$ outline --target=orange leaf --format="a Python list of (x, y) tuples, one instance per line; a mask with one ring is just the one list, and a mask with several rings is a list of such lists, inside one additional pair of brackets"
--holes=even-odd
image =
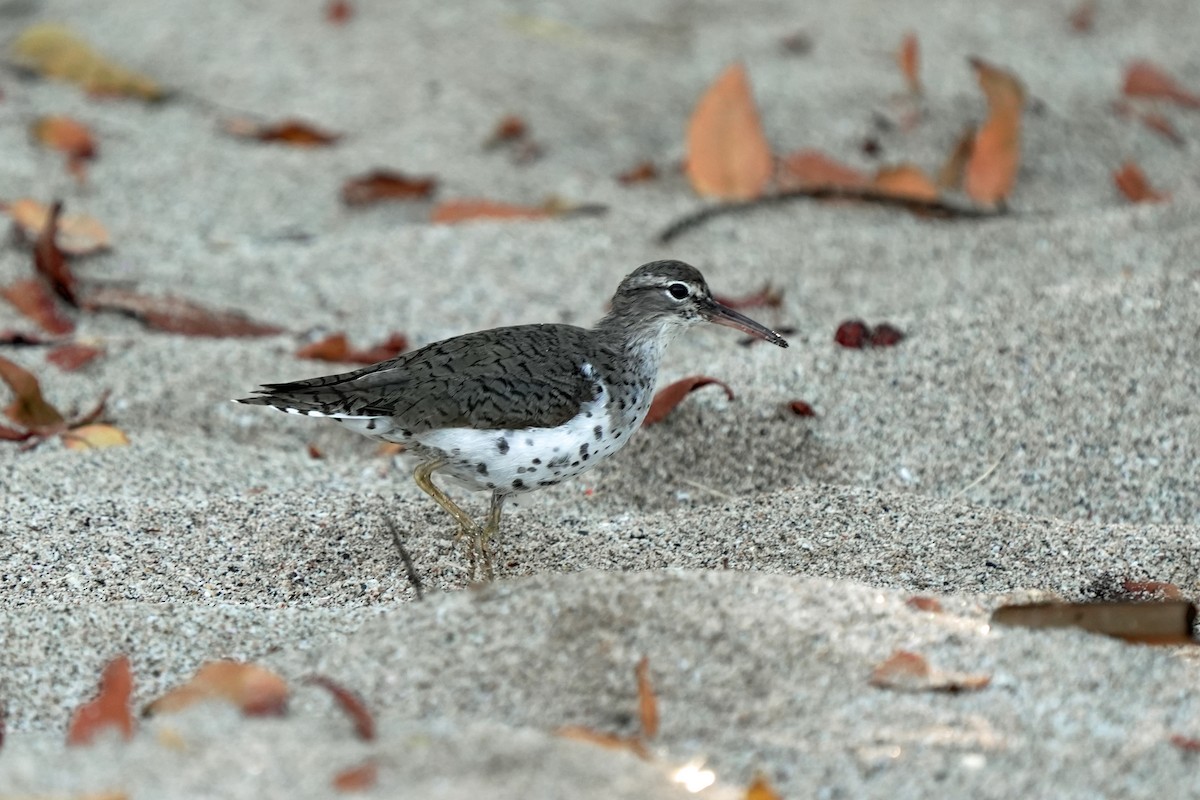
[(903, 164), (896, 166), (879, 168), (871, 185), (881, 194), (893, 197), (923, 201), (936, 201), (940, 195), (938, 188), (934, 183), (920, 168), (910, 164)]
[(372, 741), (376, 735), (376, 728), (374, 718), (360, 697), (328, 677), (318, 675), (307, 678), (307, 683), (320, 686), (329, 691), (343, 711), (350, 717), (354, 724), (356, 735), (364, 741)]
[(949, 190), (961, 187), (966, 166), (972, 155), (976, 134), (974, 127), (967, 127), (960, 137), (951, 153), (938, 172), (937, 187)]
[(150, 328), (190, 336), (221, 337), (251, 337), (272, 335), (282, 332), (282, 328), (273, 325), (258, 323), (237, 312), (210, 310), (185, 299), (169, 296), (153, 297), (122, 289), (104, 288), (91, 292), (82, 303), (86, 309), (94, 311), (113, 311), (134, 317)]
[(48, 333), (55, 335), (63, 335), (71, 333), (74, 329), (74, 323), (59, 310), (54, 298), (46, 288), (43, 282), (35, 278), (26, 278), (0, 289), (0, 295), (23, 314), (33, 320)]
[(497, 124), (493, 131), (484, 143), (484, 147), (490, 149), (502, 144), (517, 141), (528, 136), (528, 125), (521, 117), (509, 114), (503, 117)]
[(62, 438), (65, 446), (72, 450), (86, 450), (103, 449), (120, 446), (126, 446), (130, 443), (126, 434), (115, 426), (104, 424), (91, 424), (77, 427), (63, 433)]
[(544, 207), (522, 206), (480, 199), (462, 199), (442, 202), (435, 207), (431, 214), (431, 221), (436, 224), (451, 224), (480, 219), (534, 220), (547, 218), (553, 215), (552, 211)]
[(275, 673), (257, 665), (226, 660), (208, 662), (201, 666), (193, 678), (185, 684), (172, 690), (149, 705), (145, 712), (152, 714), (178, 712), (200, 701), (222, 700), (235, 704), (246, 716), (277, 716), (286, 713), (288, 689), (285, 681)]
[(957, 673), (933, 669), (922, 655), (908, 651), (897, 650), (888, 659), (876, 666), (869, 682), (876, 687), (907, 691), (938, 691), (955, 692), (985, 688), (990, 682), (990, 676), (983, 674)]
[(665, 419), (684, 398), (689, 393), (704, 386), (715, 384), (723, 388), (730, 402), (734, 399), (734, 393), (728, 385), (717, 379), (706, 376), (691, 376), (677, 381), (665, 387), (654, 396), (642, 426), (647, 427), (658, 423)]
[(747, 200), (761, 196), (771, 180), (773, 165), (770, 147), (765, 137), (744, 66), (738, 62), (728, 68), (712, 84), (695, 107), (687, 129), (687, 175), (697, 194), (725, 200)]
[(804, 149), (783, 158), (781, 163), (780, 184), (783, 189), (812, 189), (829, 187), (836, 188), (860, 188), (868, 186), (871, 181), (864, 174), (815, 150)]
[(609, 749), (627, 750), (644, 759), (648, 759), (649, 754), (641, 740), (636, 737), (623, 737), (615, 734), (598, 731), (584, 726), (571, 725), (560, 727), (554, 733), (561, 737), (585, 742)]
[(393, 333), (383, 342), (363, 351), (350, 348), (348, 339), (344, 333), (338, 332), (300, 348), (296, 353), (297, 357), (334, 362), (373, 364), (393, 358), (408, 349), (407, 337), (399, 333)]
[(80, 159), (94, 159), (97, 154), (97, 146), (89, 129), (81, 123), (69, 117), (63, 116), (46, 116), (38, 119), (32, 125), (31, 132), (36, 141), (46, 147)]
[(130, 662), (127, 656), (121, 655), (110, 662), (103, 670), (97, 695), (94, 699), (78, 708), (72, 717), (67, 736), (68, 745), (88, 745), (100, 731), (114, 726), (125, 740), (133, 736), (134, 722), (130, 708), (133, 681)]
[(73, 306), (77, 306), (76, 289), (76, 281), (63, 253), (56, 243), (58, 221), (62, 204), (56, 201), (51, 207), (45, 225), (34, 244), (34, 262), (35, 272), (43, 277), (60, 297)]
[(45, 400), (36, 377), (16, 364), (0, 356), (0, 379), (6, 383), (15, 395), (15, 400), (4, 410), (7, 417), (15, 423), (35, 432), (49, 432), (63, 427), (66, 421), (60, 412)]
[(1148, 112), (1139, 116), (1143, 125), (1170, 141), (1177, 146), (1182, 146), (1186, 143), (1183, 137), (1168, 119), (1160, 113)]
[(639, 661), (635, 669), (639, 701), (639, 716), (643, 734), (647, 739), (656, 737), (659, 727), (659, 715), (657, 701), (649, 676), (649, 666), (648, 657), (643, 656)]
[(225, 132), (238, 138), (250, 139), (268, 143), (278, 143), (298, 147), (316, 147), (332, 145), (340, 139), (341, 135), (321, 130), (302, 120), (289, 119), (274, 123), (260, 123), (244, 118), (234, 118), (223, 121), (222, 126)]
[(1138, 96), (1169, 100), (1185, 107), (1200, 109), (1200, 96), (1185, 89), (1163, 70), (1149, 61), (1141, 60), (1131, 63), (1127, 70), (1123, 90), (1127, 96)]
[(1170, 200), (1170, 195), (1158, 191), (1152, 188), (1142, 170), (1134, 162), (1126, 162), (1119, 170), (1114, 173), (1114, 180), (1117, 187), (1126, 198), (1132, 202), (1137, 203), (1147, 202), (1154, 203)]
[(626, 186), (634, 184), (653, 180), (658, 177), (658, 171), (656, 166), (650, 161), (644, 161), (617, 176), (618, 182)]
[(977, 59), (970, 60), (988, 102), (989, 117), (976, 134), (971, 155), (966, 164), (963, 188), (972, 199), (987, 204), (996, 204), (1006, 199), (1013, 189), (1020, 161), (1020, 127), (1025, 91), (1013, 75)]
[(378, 778), (378, 765), (373, 759), (369, 759), (355, 766), (347, 768), (337, 773), (333, 780), (333, 787), (340, 792), (356, 792), (369, 790), (376, 785)]
[(897, 54), (897, 62), (906, 81), (910, 92), (915, 95), (921, 94), (922, 88), (919, 74), (920, 64), (920, 57), (919, 44), (916, 34), (909, 32), (904, 38)]
[[(60, 249), (68, 255), (81, 256), (108, 249), (111, 245), (109, 233), (96, 219), (83, 215), (61, 215), (57, 225), (57, 242)], [(26, 239), (36, 241), (46, 226), (51, 211), (46, 206), (31, 199), (20, 199), (4, 205), (3, 209), (12, 219)]]
[(53, 364), (62, 370), (67, 372), (76, 371), (104, 353), (103, 349), (78, 343), (68, 343), (54, 348), (46, 354), (46, 360)]
[(432, 195), (437, 187), (437, 180), (432, 177), (412, 177), (388, 170), (377, 170), (347, 180), (342, 187), (342, 200), (347, 206), (355, 207), (385, 201), (426, 199)]
[(746, 789), (745, 800), (782, 800), (782, 797), (776, 792), (763, 775), (759, 774), (754, 779), (750, 786)]

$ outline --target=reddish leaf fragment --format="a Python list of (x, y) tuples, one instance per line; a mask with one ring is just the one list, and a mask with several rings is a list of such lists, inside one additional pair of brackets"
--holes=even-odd
[(334, 362), (373, 364), (393, 358), (408, 349), (407, 337), (399, 333), (393, 333), (383, 342), (365, 350), (352, 349), (345, 334), (338, 332), (300, 348), (296, 353), (297, 357)]
[(378, 764), (369, 757), (366, 761), (338, 772), (333, 779), (333, 787), (340, 792), (354, 792), (367, 791), (376, 785), (378, 778)]
[(1072, 30), (1078, 33), (1090, 33), (1094, 27), (1094, 20), (1096, 8), (1096, 4), (1095, 0), (1082, 0), (1071, 12), (1068, 17), (1068, 21)]
[(298, 147), (319, 147), (332, 145), (340, 139), (341, 135), (322, 130), (302, 120), (289, 119), (274, 123), (260, 123), (244, 118), (233, 118), (223, 121), (222, 126), (224, 131), (234, 137), (269, 143), (278, 143)]
[(63, 253), (56, 243), (58, 221), (62, 206), (61, 201), (56, 201), (51, 208), (45, 224), (34, 245), (34, 263), (35, 271), (42, 276), (62, 299), (74, 306), (78, 305), (76, 294), (76, 281)]
[(782, 306), (783, 290), (775, 288), (768, 283), (758, 290), (749, 294), (737, 297), (728, 297), (714, 294), (714, 299), (723, 305), (736, 310), (741, 310), (762, 307), (778, 308)]
[(558, 728), (554, 733), (561, 737), (589, 743), (609, 749), (628, 750), (643, 759), (648, 760), (650, 755), (644, 744), (639, 737), (625, 737), (615, 734), (598, 731), (584, 726), (571, 725)]
[(1126, 162), (1119, 170), (1114, 173), (1114, 180), (1117, 187), (1128, 200), (1135, 203), (1156, 203), (1170, 200), (1170, 195), (1158, 191), (1153, 188), (1140, 168), (1134, 162)]
[(770, 785), (765, 776), (758, 774), (747, 789), (745, 796), (745, 800), (782, 800), (781, 795)]
[(882, 323), (874, 328), (870, 335), (869, 342), (872, 347), (887, 347), (896, 345), (905, 338), (905, 334), (897, 328), (887, 323)]
[(73, 321), (62, 313), (44, 283), (36, 278), (26, 278), (0, 289), (0, 295), (23, 314), (38, 324), (43, 330), (53, 335), (63, 335), (71, 333), (75, 327)]
[(46, 116), (38, 119), (32, 125), (31, 134), (38, 143), (48, 148), (61, 152), (74, 161), (84, 161), (94, 159), (97, 155), (97, 146), (91, 131), (83, 124), (69, 117), (63, 116)]
[(310, 458), (317, 460), (323, 459), (325, 456), (322, 450), (314, 443), (309, 442), (306, 447), (307, 452)]
[(794, 400), (787, 405), (792, 414), (802, 417), (815, 417), (816, 413), (812, 405), (805, 401), (801, 400)]
[(989, 117), (977, 132), (964, 174), (964, 189), (971, 198), (982, 203), (993, 204), (1005, 201), (1014, 187), (1020, 160), (1020, 135), (1021, 119), (1024, 103), (1024, 91), (1019, 81), (1011, 74), (977, 59), (970, 59), (988, 103)]
[(726, 69), (713, 83), (698, 102), (689, 122), (686, 138), (688, 178), (697, 194), (726, 200), (747, 200), (762, 196), (772, 177), (773, 161), (744, 66), (738, 62)]
[(874, 686), (903, 691), (933, 691), (956, 692), (982, 689), (989, 685), (991, 679), (989, 675), (943, 671), (932, 668), (923, 656), (909, 651), (897, 650), (886, 660), (874, 668), (869, 682)]
[(1160, 113), (1148, 112), (1139, 115), (1140, 120), (1144, 126), (1153, 131), (1177, 146), (1182, 147), (1186, 142), (1182, 136), (1170, 121)]
[(866, 175), (815, 150), (804, 149), (783, 158), (779, 178), (781, 189), (848, 188), (864, 188), (872, 182)]
[(533, 220), (550, 218), (555, 212), (545, 207), (522, 206), (480, 199), (462, 199), (442, 202), (433, 209), (430, 221), (436, 224), (452, 224), (481, 219), (504, 220)]
[(1122, 582), (1122, 589), (1126, 594), (1161, 600), (1183, 600), (1184, 596), (1180, 588), (1173, 583), (1157, 581), (1137, 581), (1126, 579)]
[(356, 207), (384, 201), (402, 201), (427, 199), (436, 191), (438, 180), (430, 176), (413, 177), (389, 170), (377, 170), (347, 180), (342, 187), (342, 200), (347, 206)]
[(67, 736), (67, 744), (72, 746), (90, 744), (99, 732), (108, 728), (115, 728), (125, 740), (129, 740), (133, 736), (134, 722), (130, 706), (133, 682), (131, 666), (128, 656), (121, 655), (110, 662), (103, 670), (98, 691), (95, 698), (77, 709), (72, 717)]
[(1161, 68), (1148, 61), (1141, 60), (1131, 63), (1127, 69), (1123, 89), (1124, 95), (1146, 97), (1167, 100), (1188, 108), (1200, 109), (1200, 95), (1186, 90)]
[(42, 338), (41, 336), (11, 329), (4, 329), (0, 331), (0, 345), (19, 346), (34, 346), (50, 344), (55, 340)]
[(330, 678), (316, 674), (306, 679), (307, 683), (323, 687), (328, 691), (354, 724), (356, 735), (364, 741), (374, 740), (376, 735), (376, 728), (374, 718), (359, 696)]
[(905, 36), (897, 53), (897, 62), (904, 77), (910, 93), (916, 95), (921, 94), (922, 88), (919, 74), (920, 66), (920, 57), (919, 44), (916, 34), (910, 32)]
[(944, 610), (939, 600), (935, 597), (923, 596), (910, 596), (905, 602), (906, 606), (921, 611), (931, 613), (940, 613)]
[(76, 371), (104, 353), (103, 349), (78, 343), (68, 343), (54, 348), (46, 354), (46, 360), (53, 364), (62, 370), (67, 372)]
[(517, 141), (527, 137), (529, 130), (527, 123), (520, 117), (512, 114), (502, 117), (484, 144), (485, 149), (491, 149), (503, 144)]
[(874, 177), (871, 185), (878, 193), (886, 196), (919, 201), (936, 201), (940, 195), (937, 185), (917, 166), (910, 164), (899, 164), (901, 165), (880, 168)]
[(723, 388), (729, 401), (735, 400), (733, 390), (725, 383), (712, 377), (696, 375), (681, 379), (665, 387), (654, 396), (649, 410), (641, 426), (647, 427), (658, 423), (665, 419), (686, 396), (693, 391), (705, 386), (714, 384)]
[(283, 332), (281, 327), (255, 322), (239, 312), (212, 310), (182, 298), (171, 296), (154, 297), (118, 288), (103, 288), (90, 293), (84, 300), (84, 308), (93, 311), (111, 311), (133, 317), (151, 329), (191, 336), (214, 337), (253, 337), (274, 335)]
[(349, 21), (354, 15), (354, 6), (347, 0), (333, 0), (327, 3), (325, 15), (327, 21), (332, 24), (337, 25), (342, 25)]
[(1072, 603), (1039, 603), (1003, 606), (992, 613), (992, 624), (1032, 628), (1055, 628), (1074, 627), (1123, 639), (1132, 642), (1157, 645), (1192, 644), (1193, 625), (1196, 619), (1196, 608), (1191, 602), (1167, 600), (1156, 602), (1107, 601)]
[(248, 716), (279, 716), (286, 712), (288, 693), (286, 682), (274, 672), (254, 664), (224, 660), (204, 663), (189, 682), (172, 690), (146, 707), (146, 714), (174, 713), (201, 701), (222, 700), (232, 703)]
[(66, 421), (60, 412), (44, 399), (40, 386), (34, 375), (9, 360), (0, 357), (0, 377), (9, 387), (15, 396), (14, 401), (4, 409), (6, 416), (15, 423), (34, 433), (52, 432), (63, 427)]
[(644, 161), (617, 176), (618, 182), (626, 186), (638, 183), (646, 182), (657, 179), (659, 174), (656, 166), (651, 161)]
[(1192, 753), (1200, 753), (1200, 738), (1189, 737), (1179, 734), (1172, 734), (1169, 740), (1172, 745), (1185, 752)]
[[(74, 256), (85, 255), (108, 249), (111, 245), (110, 236), (102, 224), (94, 218), (84, 215), (72, 215), (64, 214), (58, 220), (56, 233), (58, 246), (64, 253)], [(50, 209), (34, 200), (23, 198), (0, 206), (13, 220), (17, 229), (25, 239), (35, 242), (45, 228), (50, 215)]]
[(9, 441), (26, 441), (34, 438), (39, 435), (29, 430), (23, 431), (0, 424), (0, 440)]
[(942, 189), (957, 189), (961, 187), (966, 166), (972, 155), (976, 133), (973, 127), (968, 126), (961, 135), (950, 155), (939, 170), (936, 185)]
[(648, 739), (654, 738), (657, 734), (659, 729), (659, 714), (656, 696), (650, 681), (648, 656), (643, 656), (639, 661), (635, 669), (639, 702), (639, 717), (643, 736)]
[(834, 341), (842, 347), (854, 349), (862, 349), (867, 345), (871, 330), (862, 320), (850, 320), (840, 324), (835, 333)]

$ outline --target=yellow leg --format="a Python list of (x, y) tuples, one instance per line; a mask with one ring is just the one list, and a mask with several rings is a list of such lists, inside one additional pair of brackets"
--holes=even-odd
[(487, 524), (480, 533), (478, 544), (478, 548), (483, 564), (485, 579), (491, 581), (494, 576), (492, 561), (491, 540), (499, 535), (502, 507), (506, 496), (493, 492)]
[[(432, 472), (444, 465), (445, 461), (432, 461), (420, 464), (414, 471), (413, 476), (417, 485), (430, 496), (459, 523), (460, 528), (458, 536), (467, 539), (467, 552), (471, 581), (475, 578), (479, 553), (485, 534), (466, 512), (461, 509), (447, 494), (432, 482)], [(485, 575), (488, 580), (492, 579), (490, 559), (485, 552)]]

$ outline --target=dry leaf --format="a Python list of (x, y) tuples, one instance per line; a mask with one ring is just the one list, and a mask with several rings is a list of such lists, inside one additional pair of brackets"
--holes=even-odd
[(68, 28), (53, 23), (42, 23), (27, 28), (11, 45), (11, 57), (18, 66), (35, 71), (43, 76), (75, 83), (91, 94), (125, 96), (154, 101), (164, 98), (166, 93), (159, 85), (149, 78), (121, 67), (93, 51), (89, 45)]
[(782, 800), (782, 797), (776, 792), (763, 775), (759, 774), (754, 779), (750, 786), (746, 789), (745, 800)]
[(1185, 600), (1181, 589), (1173, 583), (1157, 581), (1137, 581), (1126, 579), (1122, 583), (1122, 591), (1128, 595), (1143, 598), (1151, 598), (1159, 600)]
[(1186, 90), (1162, 69), (1148, 61), (1140, 60), (1134, 62), (1127, 68), (1123, 90), (1126, 96), (1136, 96), (1167, 100), (1188, 108), (1200, 109), (1200, 95)]
[[(101, 223), (89, 216), (65, 214), (59, 217), (57, 225), (57, 244), (64, 254), (75, 256), (82, 256), (108, 249), (111, 245), (109, 234)], [(30, 241), (36, 241), (46, 226), (51, 209), (31, 199), (20, 199), (3, 205), (3, 210), (10, 216), (23, 236)]]
[(992, 614), (991, 622), (996, 625), (1036, 628), (1055, 628), (1074, 627), (1123, 639), (1130, 642), (1167, 645), (1196, 643), (1192, 637), (1193, 623), (1196, 618), (1196, 608), (1191, 602), (1167, 600), (1160, 602), (1127, 602), (1040, 603), (1002, 606)]
[(332, 24), (341, 25), (349, 21), (354, 16), (354, 6), (347, 0), (331, 0), (327, 3), (325, 15), (327, 21)]
[(79, 343), (67, 343), (54, 348), (46, 354), (46, 360), (53, 364), (63, 371), (70, 372), (81, 368), (103, 354), (103, 349)]
[(437, 179), (427, 176), (413, 177), (389, 170), (376, 170), (369, 173), (348, 179), (343, 185), (341, 193), (342, 199), (345, 204), (352, 207), (367, 205), (383, 201), (410, 200), (419, 200), (429, 198), (437, 189)]
[(1160, 135), (1177, 146), (1181, 147), (1186, 143), (1183, 137), (1169, 120), (1161, 114), (1153, 112), (1149, 112), (1138, 115), (1144, 126)]
[(815, 417), (816, 413), (812, 405), (806, 401), (800, 400), (793, 400), (788, 405), (788, 410), (796, 416), (803, 417)]
[(211, 310), (187, 300), (171, 296), (153, 297), (118, 288), (101, 288), (90, 293), (84, 298), (83, 307), (92, 311), (112, 311), (134, 317), (150, 328), (190, 336), (217, 337), (252, 337), (274, 335), (284, 331), (280, 327), (256, 322), (237, 312)]
[(128, 740), (133, 736), (134, 722), (130, 707), (133, 682), (131, 666), (128, 656), (122, 655), (113, 660), (104, 668), (96, 697), (76, 710), (72, 717), (67, 736), (68, 745), (89, 745), (98, 733), (107, 728), (116, 728), (124, 739)]
[(151, 703), (146, 709), (147, 714), (175, 713), (201, 701), (222, 700), (237, 706), (246, 716), (277, 716), (286, 713), (288, 694), (286, 682), (276, 674), (258, 665), (227, 660), (205, 662), (191, 680)]
[(222, 126), (224, 132), (235, 137), (269, 143), (278, 143), (296, 147), (318, 147), (332, 145), (340, 139), (341, 135), (321, 130), (303, 120), (289, 119), (274, 123), (263, 123), (245, 118), (231, 118), (223, 121)]
[(974, 127), (968, 126), (960, 137), (951, 153), (938, 172), (937, 184), (939, 188), (948, 190), (957, 189), (961, 187), (966, 166), (972, 155), (976, 133)]
[(42, 337), (36, 334), (32, 334), (12, 329), (0, 329), (0, 345), (19, 346), (35, 346), (39, 345), (52, 344), (55, 340)]
[(1071, 12), (1068, 17), (1068, 21), (1072, 30), (1078, 33), (1088, 33), (1092, 31), (1094, 26), (1094, 19), (1096, 8), (1096, 4), (1095, 0), (1082, 0)]
[(1194, 753), (1200, 753), (1200, 738), (1189, 737), (1179, 734), (1174, 734), (1170, 736), (1169, 740), (1172, 745), (1185, 752)]
[(782, 189), (852, 188), (864, 188), (870, 184), (870, 180), (866, 175), (815, 150), (804, 149), (782, 158), (779, 180)]
[(76, 295), (77, 282), (69, 266), (63, 253), (57, 244), (57, 227), (62, 205), (57, 200), (51, 207), (44, 227), (35, 241), (33, 253), (35, 272), (43, 277), (58, 296), (73, 306), (78, 306)]
[(559, 727), (554, 733), (558, 736), (597, 745), (607, 749), (626, 750), (631, 752), (643, 759), (649, 759), (649, 754), (643, 742), (637, 737), (624, 737), (614, 734), (594, 730), (584, 726), (572, 726)]
[(897, 166), (883, 167), (878, 170), (872, 182), (872, 187), (882, 195), (920, 201), (935, 201), (941, 196), (938, 187), (919, 167), (909, 164), (902, 164)]
[(982, 689), (989, 685), (991, 678), (985, 674), (958, 673), (933, 669), (922, 655), (908, 651), (897, 650), (886, 660), (874, 668), (870, 681), (873, 686), (903, 691), (934, 691), (957, 692)]
[(657, 735), (659, 728), (659, 715), (657, 701), (649, 676), (649, 666), (648, 657), (642, 656), (635, 668), (639, 702), (639, 716), (643, 736), (648, 739), (653, 738)]
[(617, 176), (618, 182), (626, 186), (653, 180), (658, 177), (658, 171), (656, 166), (650, 161), (644, 161)]
[(1135, 203), (1156, 203), (1170, 200), (1170, 195), (1158, 191), (1152, 188), (1142, 170), (1134, 162), (1126, 162), (1119, 170), (1114, 173), (1114, 180), (1117, 187), (1128, 200)]
[(773, 164), (770, 147), (765, 137), (744, 66), (738, 63), (729, 67), (718, 77), (701, 98), (691, 116), (686, 135), (688, 177), (697, 194), (724, 200), (747, 200), (762, 196), (772, 178)]
[(7, 359), (0, 357), (0, 379), (6, 383), (15, 395), (15, 399), (4, 410), (7, 417), (15, 423), (34, 433), (52, 433), (66, 426), (66, 421), (62, 414), (44, 399), (39, 383), (34, 375)]
[(367, 760), (355, 766), (347, 768), (337, 773), (332, 782), (335, 789), (341, 792), (356, 792), (369, 790), (376, 785), (378, 778), (378, 765), (373, 759), (369, 758)]
[(897, 63), (900, 68), (910, 92), (915, 95), (921, 94), (922, 88), (919, 74), (920, 66), (920, 59), (919, 44), (916, 34), (909, 32), (904, 38), (896, 55)]
[(35, 121), (31, 129), (34, 139), (44, 146), (62, 152), (67, 156), (68, 171), (78, 179), (82, 180), (85, 176), (85, 162), (94, 159), (97, 155), (97, 146), (89, 129), (81, 123), (69, 117), (63, 116), (45, 116)]
[(42, 281), (36, 278), (27, 278), (0, 289), (0, 295), (23, 314), (38, 324), (43, 330), (53, 335), (63, 335), (71, 333), (75, 327), (73, 321), (60, 311), (55, 299)]
[(733, 390), (725, 383), (712, 377), (698, 375), (681, 379), (663, 388), (654, 397), (641, 427), (647, 427), (658, 423), (665, 419), (684, 398), (691, 392), (704, 386), (714, 384), (723, 388), (727, 397), (731, 402), (734, 398)]
[(944, 610), (938, 598), (926, 596), (912, 596), (906, 600), (905, 605), (911, 608), (925, 612), (932, 613), (940, 613)]
[(502, 144), (517, 141), (528, 136), (528, 125), (521, 117), (509, 114), (501, 118), (484, 144), (485, 149), (492, 149)]
[(1009, 196), (1015, 183), (1020, 160), (1020, 129), (1025, 90), (1013, 75), (977, 59), (971, 59), (971, 65), (974, 69), (981, 87), (987, 97), (989, 112), (988, 118), (976, 134), (964, 174), (964, 189), (971, 198), (979, 202), (992, 205), (1002, 202)]
[(384, 342), (364, 350), (352, 349), (345, 334), (339, 332), (304, 346), (296, 352), (297, 357), (334, 362), (349, 363), (373, 364), (393, 358), (408, 349), (409, 344), (406, 336), (399, 333), (393, 333)]
[(438, 204), (431, 213), (431, 222), (438, 224), (452, 224), (480, 219), (501, 220), (528, 220), (545, 219), (554, 215), (555, 211), (544, 207), (521, 206), (481, 199), (448, 200)]
[(364, 741), (374, 740), (376, 735), (376, 728), (374, 718), (360, 697), (328, 677), (318, 675), (309, 677), (306, 682), (315, 685), (321, 686), (331, 693), (337, 703), (350, 718), (354, 724), (356, 735)]
[(82, 426), (63, 432), (62, 439), (65, 446), (69, 449), (78, 451), (100, 449), (129, 445), (129, 440), (125, 433), (115, 426), (104, 424), (91, 424)]

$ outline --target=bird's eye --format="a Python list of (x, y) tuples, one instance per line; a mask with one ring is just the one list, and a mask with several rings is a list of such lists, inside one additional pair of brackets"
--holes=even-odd
[(682, 300), (689, 296), (690, 292), (690, 287), (683, 283), (677, 282), (671, 284), (668, 288), (668, 292), (675, 300)]

